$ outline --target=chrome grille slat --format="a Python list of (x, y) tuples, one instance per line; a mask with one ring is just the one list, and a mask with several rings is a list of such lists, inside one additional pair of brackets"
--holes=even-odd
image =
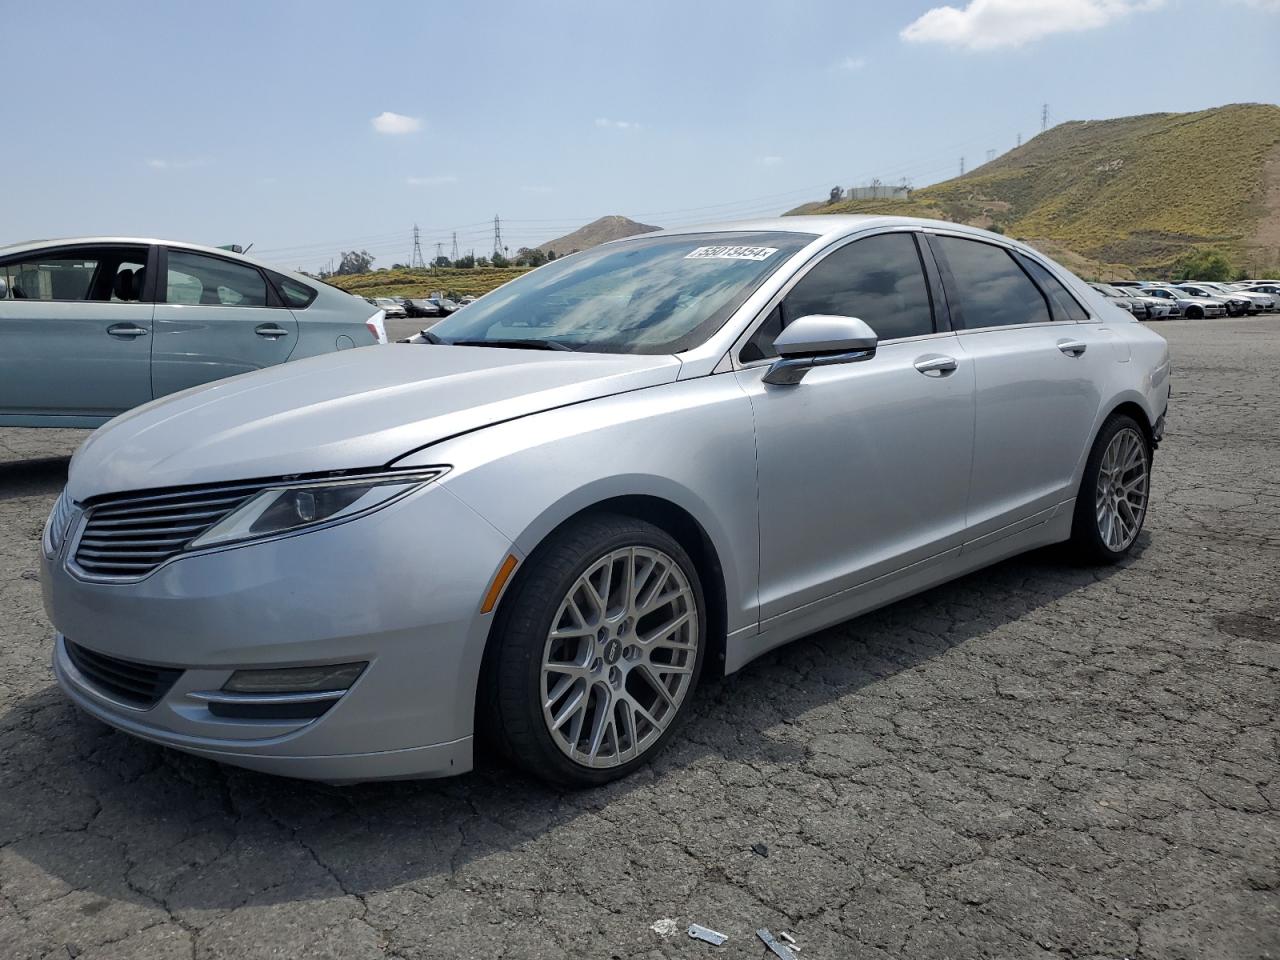
[(84, 574), (106, 578), (137, 578), (145, 575), (180, 552), (193, 540), (212, 527), (246, 501), (272, 484), (267, 483), (226, 485), (125, 495), (88, 505), (85, 522), (75, 549), (75, 562)]

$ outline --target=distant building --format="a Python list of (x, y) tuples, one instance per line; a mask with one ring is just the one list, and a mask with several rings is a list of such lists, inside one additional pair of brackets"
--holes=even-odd
[(845, 193), (845, 199), (850, 200), (903, 199), (908, 199), (911, 192), (910, 188), (903, 186), (897, 186), (881, 184), (874, 184), (869, 186), (851, 187)]

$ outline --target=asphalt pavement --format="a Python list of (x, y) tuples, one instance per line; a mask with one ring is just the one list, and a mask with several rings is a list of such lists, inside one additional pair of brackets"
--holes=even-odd
[[(36, 577), (38, 538), (81, 432), (0, 430), (0, 958), (319, 957), (361, 958), (764, 957), (756, 928), (792, 934), (804, 960), (853, 957), (1280, 958), (1280, 353), (1280, 317), (1155, 324), (1172, 342), (1175, 391), (1166, 440), (1156, 456), (1151, 511), (1136, 553), (1120, 567), (1079, 569), (1050, 551), (1024, 556), (778, 650), (730, 678), (703, 684), (689, 722), (658, 762), (625, 782), (592, 792), (560, 793), (493, 766), (454, 780), (335, 788), (247, 773), (145, 744), (78, 714), (56, 691), (49, 666), (50, 634)], [(729, 935), (723, 947), (689, 939), (684, 931), (693, 921)]]

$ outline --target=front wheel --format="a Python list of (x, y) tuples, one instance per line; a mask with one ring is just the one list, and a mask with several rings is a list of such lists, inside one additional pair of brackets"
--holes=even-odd
[(1128, 553), (1136, 541), (1144, 522), (1149, 495), (1152, 453), (1150, 443), (1137, 421), (1125, 414), (1118, 414), (1109, 419), (1102, 428), (1090, 453), (1077, 497), (1070, 544), (1077, 556), (1089, 562), (1114, 563)]
[(682, 719), (701, 670), (707, 621), (702, 587), (691, 559), (675, 538), (653, 525), (625, 515), (597, 515), (576, 521), (552, 535), (530, 558), (494, 624), (482, 689), (480, 723), (509, 758), (535, 776), (568, 786), (596, 786), (627, 775), (659, 751)]

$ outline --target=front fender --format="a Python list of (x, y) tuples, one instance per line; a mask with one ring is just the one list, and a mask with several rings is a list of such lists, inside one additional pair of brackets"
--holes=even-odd
[(623, 496), (649, 496), (672, 503), (697, 520), (717, 552), (724, 579), (728, 633), (757, 626), (759, 549), (754, 427), (749, 402), (732, 375), (714, 375), (640, 390), (563, 407), (495, 425), (433, 445), (396, 462), (397, 467), (447, 463), (454, 468), (443, 481), (450, 491), (510, 539), (525, 557), (567, 518), (604, 501)]

